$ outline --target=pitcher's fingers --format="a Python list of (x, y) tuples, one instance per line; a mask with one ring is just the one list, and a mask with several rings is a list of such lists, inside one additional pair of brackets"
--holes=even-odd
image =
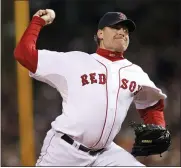
[(44, 10), (39, 10), (38, 14), (41, 16), (47, 13), (46, 12), (45, 10)]

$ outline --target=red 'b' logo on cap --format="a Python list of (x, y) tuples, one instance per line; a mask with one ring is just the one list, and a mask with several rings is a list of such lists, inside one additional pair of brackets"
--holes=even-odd
[(126, 18), (126, 16), (122, 13), (120, 13), (120, 19), (125, 20)]

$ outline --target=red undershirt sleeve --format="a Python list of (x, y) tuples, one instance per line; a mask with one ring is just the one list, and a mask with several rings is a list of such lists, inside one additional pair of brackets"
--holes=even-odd
[(145, 124), (153, 124), (160, 125), (164, 127), (165, 127), (166, 123), (165, 125), (164, 112), (163, 113), (164, 108), (164, 102), (162, 99), (157, 102), (159, 103), (157, 103), (153, 106), (149, 107), (145, 109), (138, 109), (138, 111)]
[(30, 71), (34, 73), (36, 72), (38, 63), (38, 51), (36, 48), (36, 42), (41, 29), (45, 24), (45, 21), (41, 18), (37, 16), (34, 16), (32, 20), (24, 33), (20, 41), (17, 45), (14, 51), (14, 56), (15, 58), (19, 63)]

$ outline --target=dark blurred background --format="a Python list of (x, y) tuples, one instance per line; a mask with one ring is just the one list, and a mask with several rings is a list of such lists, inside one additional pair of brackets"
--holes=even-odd
[[(56, 18), (53, 24), (42, 29), (38, 41), (38, 48), (61, 51), (79, 50), (91, 53), (95, 52), (96, 46), (93, 37), (96, 32), (99, 19), (105, 12), (112, 11), (122, 11), (137, 24), (137, 29), (130, 37), (131, 40), (130, 45), (124, 56), (131, 61), (142, 67), (149, 75), (156, 85), (162, 89), (167, 95), (165, 110), (165, 116), (168, 127), (172, 134), (172, 145), (170, 151), (164, 153), (162, 157), (157, 156), (143, 157), (138, 158), (140, 161), (148, 166), (180, 166), (180, 84), (181, 78), (180, 74), (181, 70), (181, 0), (30, 0), (30, 19), (37, 10), (47, 8), (54, 9), (56, 13)], [(19, 133), (18, 120), (16, 78), (16, 63), (13, 57), (13, 51), (15, 47), (15, 34), (14, 11), (13, 0), (3, 0), (1, 9), (2, 13), (2, 34), (2, 64), (1, 75), (2, 79), (1, 88), (2, 103), (1, 116), (1, 166), (20, 166), (19, 147)], [(61, 114), (61, 97), (56, 90), (46, 84), (33, 80), (34, 126), (34, 130), (36, 146), (36, 156), (38, 157), (46, 132), (50, 128), (50, 124), (57, 116)], [(132, 120), (140, 122), (139, 116), (132, 104), (121, 131), (115, 139), (116, 143), (122, 146), (130, 152), (134, 139), (134, 135), (128, 126), (128, 121)]]

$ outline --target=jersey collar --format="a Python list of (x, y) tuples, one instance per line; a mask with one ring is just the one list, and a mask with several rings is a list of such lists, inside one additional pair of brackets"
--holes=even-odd
[(124, 53), (119, 52), (115, 52), (100, 48), (98, 48), (96, 52), (97, 54), (113, 62), (115, 61), (122, 60), (124, 59), (123, 54)]

